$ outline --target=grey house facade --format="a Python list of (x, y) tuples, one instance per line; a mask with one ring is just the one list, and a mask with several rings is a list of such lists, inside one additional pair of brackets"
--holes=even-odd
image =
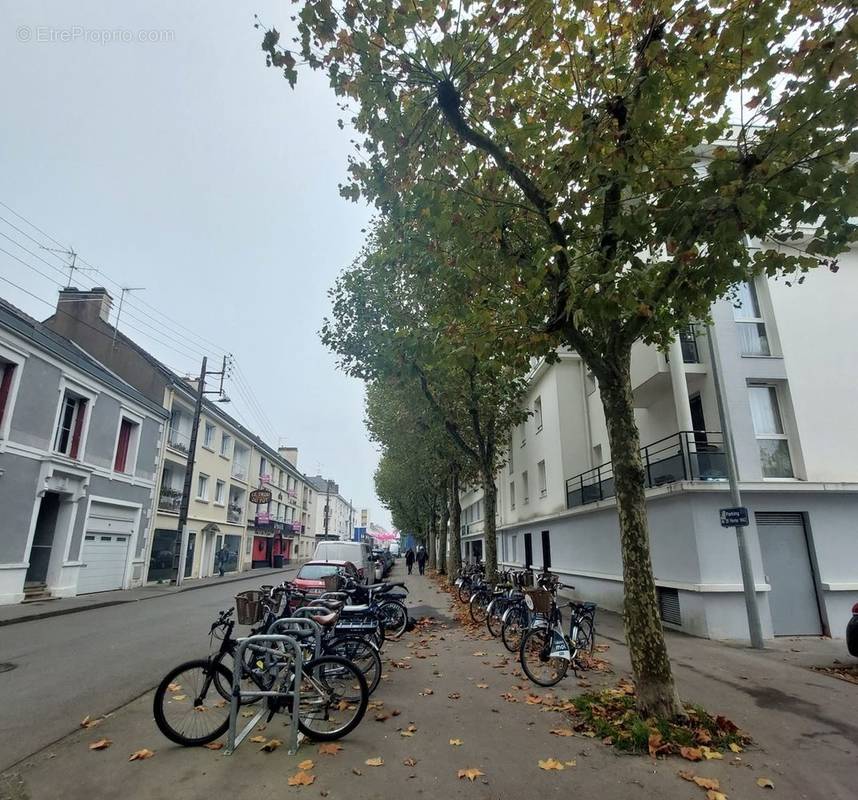
[(155, 481), (167, 413), (71, 342), (0, 299), (0, 603), (7, 604), (42, 596), (64, 597), (135, 586), (143, 583), (145, 546), (152, 519)]

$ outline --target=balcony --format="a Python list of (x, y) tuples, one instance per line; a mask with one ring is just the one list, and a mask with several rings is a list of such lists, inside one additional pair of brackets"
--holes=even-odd
[(236, 503), (230, 503), (227, 509), (227, 522), (232, 523), (239, 523), (242, 521), (243, 511), (243, 506)]
[[(679, 481), (722, 481), (727, 479), (727, 464), (721, 432), (686, 431), (677, 433), (641, 448), (641, 455), (645, 472), (645, 487), (650, 488), (662, 486)], [(615, 493), (614, 477), (611, 461), (566, 480), (567, 508), (573, 508), (613, 497)]]
[[(631, 367), (631, 381), (634, 398), (635, 408), (648, 408), (671, 393), (669, 358), (667, 353), (660, 352), (656, 347), (637, 342), (633, 345)], [(702, 361), (698, 338), (703, 332), (700, 326), (690, 325), (679, 333), (679, 341), (683, 356), (684, 370), (689, 393), (701, 390), (707, 369)]]
[(168, 431), (167, 442), (168, 446), (187, 455), (189, 450), (190, 442), (190, 435), (171, 425)]
[(175, 490), (168, 487), (163, 487), (160, 491), (158, 505), (158, 510), (173, 513), (179, 513), (181, 501), (183, 494), (181, 490)]

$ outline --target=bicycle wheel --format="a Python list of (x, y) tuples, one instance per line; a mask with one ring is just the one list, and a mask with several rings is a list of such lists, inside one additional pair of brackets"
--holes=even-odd
[(538, 685), (545, 687), (556, 685), (565, 675), (569, 667), (569, 661), (561, 658), (553, 658), (549, 656), (553, 635), (552, 629), (541, 627), (528, 630), (523, 637), (520, 649), (520, 662), (523, 670), (530, 680)]
[(490, 599), (486, 592), (478, 591), (471, 597), (469, 605), (470, 615), (473, 621), (478, 624), (482, 624), (486, 621), (487, 609)]
[(348, 635), (334, 638), (328, 643), (324, 645), (326, 654), (337, 655), (350, 661), (358, 667), (366, 680), (368, 691), (371, 695), (379, 684), (382, 671), (382, 661), (377, 649), (371, 641), (356, 635)]
[(400, 601), (392, 600), (381, 602), (379, 609), (382, 616), (386, 634), (393, 639), (397, 639), (406, 631), (408, 624), (408, 613), (406, 607)]
[(519, 605), (510, 609), (503, 623), (501, 631), (501, 637), (505, 647), (509, 652), (516, 653), (519, 651), (523, 635), (529, 624), (528, 614), (525, 608)]
[(508, 606), (507, 601), (501, 600), (496, 598), (489, 606), (487, 610), (486, 622), (489, 633), (496, 638), (502, 635), (503, 615)]
[(595, 632), (593, 620), (585, 618), (578, 621), (578, 630), (576, 638), (576, 646), (578, 653), (584, 653), (588, 655), (592, 655), (595, 647)]
[(458, 597), (460, 602), (465, 603), (469, 602), (470, 597), (472, 592), (472, 589), (470, 581), (466, 580), (458, 587)]
[(153, 711), (157, 727), (170, 740), (184, 746), (199, 746), (214, 741), (227, 731), (229, 724), (229, 696), (224, 698), (214, 679), (217, 674), (220, 686), (232, 686), (232, 674), (222, 663), (203, 658), (182, 663), (168, 672), (156, 689), (153, 702)]
[(333, 741), (346, 735), (360, 723), (366, 711), (369, 695), (367, 684), (358, 667), (351, 662), (338, 656), (325, 655), (303, 664), (298, 726), (304, 734), (315, 741)]

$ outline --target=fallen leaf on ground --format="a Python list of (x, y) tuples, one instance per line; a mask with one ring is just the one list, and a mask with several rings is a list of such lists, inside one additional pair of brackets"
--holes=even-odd
[(422, 696), (432, 695), (434, 694), (434, 690), (430, 688), (424, 688), (422, 692), (418, 693)]
[(456, 700), (460, 699), (461, 695), (457, 692), (451, 692), (448, 696), (449, 699)]
[(408, 737), (412, 737), (414, 736), (414, 732), (409, 730), (404, 730), (406, 731), (400, 731), (400, 736), (408, 738)]
[(680, 753), (681, 757), (687, 760), (696, 762), (702, 760), (703, 757), (702, 753), (699, 749), (691, 747), (680, 747)]
[(397, 709), (393, 709), (391, 712), (391, 716), (395, 717), (399, 716), (401, 712)]
[(216, 751), (222, 749), (225, 745), (221, 742), (211, 742), (204, 745), (205, 748), (211, 750)]
[(538, 705), (542, 703), (542, 699), (540, 696), (529, 694), (526, 699), (527, 704)]
[(365, 760), (365, 765), (375, 767), (382, 766), (384, 763), (383, 758), (379, 756)]
[(302, 771), (307, 771), (311, 770), (314, 766), (314, 762), (310, 759), (306, 759), (298, 764), (298, 769)]
[(387, 720), (390, 716), (387, 714), (379, 714), (375, 716), (375, 721), (379, 722), (383, 722)]
[(692, 779), (693, 782), (702, 788), (707, 789), (718, 790), (720, 786), (719, 780), (715, 778), (708, 778), (700, 776), (694, 776)]
[(259, 749), (264, 752), (272, 752), (282, 745), (282, 741), (276, 738), (272, 738)]
[(169, 683), (167, 689), (168, 687), (168, 691), (175, 693), (175, 692), (179, 692), (182, 688), (180, 684), (173, 683)]
[(487, 653), (482, 651), (477, 651), (472, 654), (473, 656), (478, 657), (482, 657), (487, 655)]
[(449, 744), (452, 746), (460, 746), (463, 744), (463, 740), (455, 738), (449, 740)]
[(762, 788), (774, 789), (774, 785), (773, 781), (769, 778), (765, 777), (760, 777), (756, 779), (757, 785)]
[(339, 744), (335, 743), (324, 743), (319, 745), (318, 750), (319, 754), (326, 755), (336, 755), (338, 751), (344, 749)]
[(558, 760), (553, 758), (549, 758), (544, 760), (539, 760), (538, 763), (539, 768), (546, 770), (557, 770), (559, 771), (565, 769), (564, 764)]
[(402, 763), (406, 766), (412, 767), (416, 765), (417, 764), (417, 760), (412, 757), (407, 757), (409, 758), (404, 759)]
[(706, 760), (719, 760), (723, 759), (723, 755), (719, 752), (703, 745), (700, 749), (703, 755)]
[(227, 705), (227, 701), (222, 699), (213, 703), (213, 708), (222, 708), (226, 706)]
[(739, 753), (743, 752), (743, 749), (737, 743), (733, 742), (729, 744), (729, 749), (734, 753)]
[(655, 757), (664, 747), (664, 745), (661, 733), (657, 732), (651, 732), (648, 738), (648, 751), (651, 757)]
[(183, 694), (174, 694), (172, 697), (173, 700), (178, 701), (183, 701), (187, 699), (187, 696)]
[(106, 738), (102, 738), (93, 742), (89, 746), (89, 750), (103, 750), (111, 747), (112, 741)]
[(710, 744), (712, 740), (710, 733), (706, 730), (701, 728), (694, 731), (695, 741), (699, 744), (705, 745)]
[(363, 774), (361, 770), (357, 768), (353, 768), (352, 771), (353, 774), (359, 776), (361, 776)]
[(288, 786), (299, 786), (310, 785), (314, 783), (316, 776), (302, 770), (288, 778)]
[(708, 790), (706, 796), (707, 800), (728, 800), (727, 795), (719, 791), (713, 790)]
[(149, 759), (155, 755), (155, 752), (147, 748), (143, 748), (139, 750), (132, 753), (129, 758), (129, 762), (133, 761)]
[(692, 772), (687, 770), (678, 770), (678, 776), (688, 781), (693, 781), (696, 775)]
[(268, 741), (268, 737), (256, 735), (250, 738), (249, 741), (252, 743), (258, 743), (262, 744)]
[[(248, 710), (246, 710), (241, 712), (241, 716), (245, 718), (248, 718), (254, 716), (256, 712)], [(343, 710), (345, 709), (341, 709), (339, 710)]]
[(574, 736), (574, 731), (568, 728), (558, 728), (550, 730), (551, 734), (562, 737), (569, 737)]
[(572, 760), (566, 761), (565, 760), (564, 765), (571, 767), (575, 767), (577, 763), (575, 759)]
[(476, 687), (480, 689), (485, 689), (489, 688), (489, 685), (484, 683), (480, 683), (476, 684)]
[(473, 782), (477, 777), (484, 776), (484, 773), (478, 769), (474, 768), (467, 768), (458, 770), (457, 775), (459, 779), (467, 778), (469, 781)]

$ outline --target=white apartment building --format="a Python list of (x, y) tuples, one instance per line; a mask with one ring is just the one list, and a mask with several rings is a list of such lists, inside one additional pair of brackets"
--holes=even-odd
[[(750, 526), (746, 529), (764, 635), (827, 634), (841, 638), (858, 594), (858, 427), (852, 400), (858, 396), (855, 298), (858, 294), (858, 256), (853, 252), (844, 257), (838, 274), (821, 269), (807, 275), (802, 287), (763, 278), (739, 288), (739, 303), (724, 300), (714, 304), (712, 334), (721, 364), (721, 380), (732, 427), (743, 504), (749, 508)], [(748, 631), (735, 531), (720, 526), (719, 509), (731, 506), (722, 436), (706, 332), (698, 325), (677, 338), (667, 355), (639, 343), (633, 352), (632, 377), (645, 468), (652, 557), (662, 617), (665, 625), (710, 638), (747, 638)], [(508, 464), (498, 473), (498, 555), (503, 564), (549, 568), (576, 589), (576, 595), (617, 611), (622, 610), (622, 564), (607, 431), (597, 386), (576, 353), (563, 353), (558, 364), (537, 363), (531, 375), (525, 403), (532, 416), (511, 435)], [(482, 491), (463, 492), (463, 558), (483, 557)]]
[[(313, 477), (307, 476), (306, 480), (312, 486), (314, 493), (311, 518), (315, 535), (320, 536), (327, 532), (327, 536), (335, 536), (342, 540), (352, 540), (356, 517), (356, 513), (352, 504), (341, 495), (339, 485), (333, 480), (318, 475)], [(328, 508), (326, 529), (326, 504)]]

